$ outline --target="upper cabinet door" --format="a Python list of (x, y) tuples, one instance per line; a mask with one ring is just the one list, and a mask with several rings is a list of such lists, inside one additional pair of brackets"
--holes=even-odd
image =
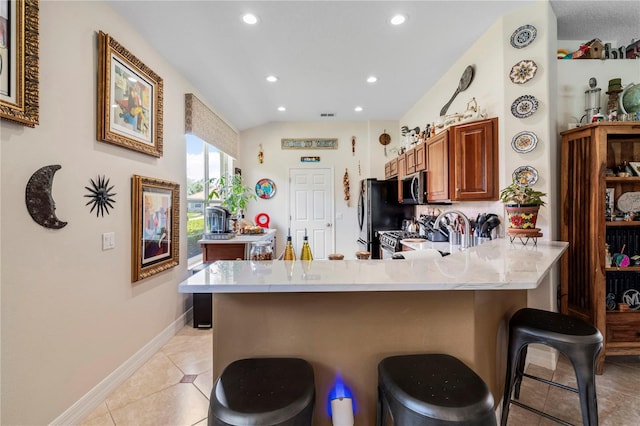
[(427, 198), (428, 202), (440, 202), (449, 200), (449, 154), (448, 129), (427, 140), (426, 152), (427, 170)]
[(454, 126), (450, 129), (449, 184), (451, 188), (451, 201), (485, 201), (498, 200), (498, 118), (485, 120)]
[(412, 174), (416, 172), (416, 155), (415, 148), (414, 148), (407, 150), (405, 155), (406, 157), (406, 175)]
[(426, 170), (426, 142), (422, 142), (417, 144), (415, 148), (415, 171), (417, 172)]

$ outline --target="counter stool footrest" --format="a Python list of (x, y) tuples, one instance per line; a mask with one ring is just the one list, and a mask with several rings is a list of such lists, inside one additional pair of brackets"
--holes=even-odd
[(516, 400), (511, 399), (510, 403), (539, 415), (555, 422), (561, 424), (565, 426), (576, 426), (566, 421), (546, 413), (524, 404)]
[(579, 393), (578, 389), (556, 382), (531, 375), (526, 373), (521, 373), (522, 376), (550, 385), (566, 390), (576, 393)]

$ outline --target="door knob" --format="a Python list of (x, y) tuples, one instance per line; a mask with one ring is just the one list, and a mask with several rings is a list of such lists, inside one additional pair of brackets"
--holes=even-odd
[(330, 227), (333, 225), (331, 223), (327, 223), (326, 226), (326, 227)]

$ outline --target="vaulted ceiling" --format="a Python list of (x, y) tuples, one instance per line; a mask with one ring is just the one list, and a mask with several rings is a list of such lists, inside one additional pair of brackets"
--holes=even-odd
[[(130, 1), (110, 0), (113, 7), (134, 27), (179, 71), (196, 87), (201, 95), (226, 119), (241, 130), (273, 121), (358, 120), (399, 119), (501, 15), (525, 6), (535, 0), (471, 1), (169, 1), (162, 0)], [(632, 36), (640, 37), (640, 1), (578, 1), (556, 0), (550, 3), (558, 18), (558, 39), (589, 41), (596, 38), (628, 44)], [(391, 26), (388, 19), (399, 12), (408, 18), (402, 26)], [(255, 26), (243, 24), (241, 17), (250, 11), (260, 19)], [(270, 83), (264, 79), (269, 75), (278, 76), (278, 82)], [(366, 78), (373, 75), (379, 78), (375, 84), (367, 83)], [(334, 114), (333, 118), (322, 118), (321, 114)], [(133, 52), (144, 59), (144, 52)], [(287, 111), (277, 111), (281, 105)]]

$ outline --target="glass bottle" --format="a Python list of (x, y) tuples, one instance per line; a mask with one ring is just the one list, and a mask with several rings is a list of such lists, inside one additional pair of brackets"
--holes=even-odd
[(294, 249), (292, 243), (292, 238), (290, 233), (290, 229), (289, 227), (284, 253), (283, 260), (290, 260), (295, 261), (296, 257)]
[(303, 241), (303, 244), (300, 257), (300, 260), (313, 260), (313, 258), (309, 244), (308, 239), (307, 233), (307, 229), (305, 227), (305, 233)]

